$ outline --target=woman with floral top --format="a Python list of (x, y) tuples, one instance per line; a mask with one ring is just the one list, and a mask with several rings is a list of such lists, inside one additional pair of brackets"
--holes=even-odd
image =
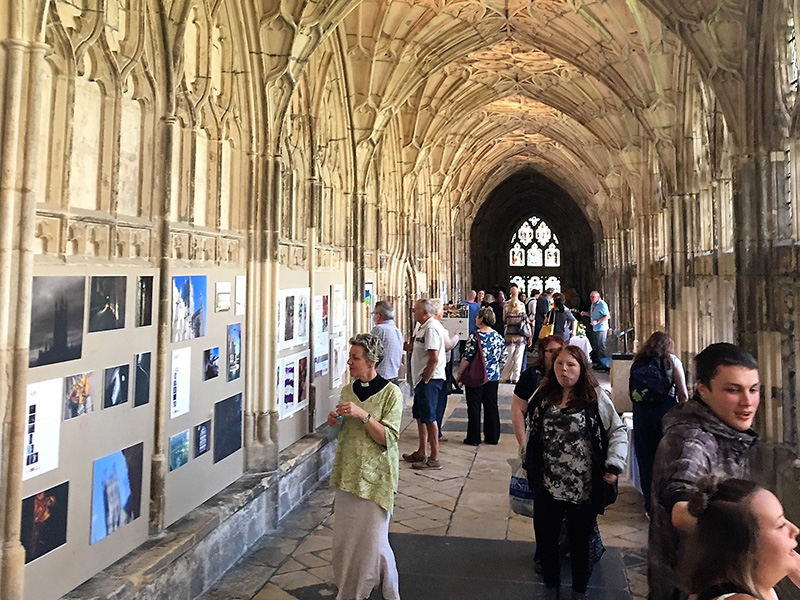
[(476, 320), (476, 331), (471, 334), (466, 344), (459, 370), (459, 376), (456, 381), (461, 384), (460, 377), (468, 365), (476, 356), (478, 335), (486, 367), (488, 381), (479, 387), (466, 386), (466, 399), (468, 415), (467, 436), (463, 443), (475, 446), (481, 444), (480, 427), (482, 405), (484, 412), (484, 441), (488, 444), (496, 445), (499, 441), (500, 431), (500, 422), (498, 404), (498, 388), (501, 369), (506, 360), (507, 352), (504, 338), (492, 328), (495, 323), (495, 313), (491, 307), (484, 307), (479, 310)]
[(525, 461), (530, 485), (535, 491), (534, 530), (542, 561), (542, 572), (548, 599), (560, 599), (560, 579), (559, 536), (562, 520), (566, 519), (572, 569), (572, 600), (584, 600), (591, 571), (590, 546), (596, 515), (604, 512), (605, 506), (613, 500), (608, 487), (616, 485), (617, 478), (625, 466), (627, 446), (627, 431), (606, 392), (600, 388), (588, 367), (585, 355), (579, 347), (569, 345), (559, 352), (553, 365), (534, 395), (529, 407), (530, 432)]
[(353, 383), (343, 387), (340, 402), (327, 418), (328, 425), (335, 428), (341, 427), (338, 437), (338, 446), (330, 479), (331, 486), (336, 488), (334, 510), (335, 517), (332, 552), (334, 574), (338, 588), (337, 600), (362, 600), (368, 598), (375, 587), (380, 585), (383, 597), (388, 600), (400, 600), (395, 558), (388, 539), (388, 529), (399, 478), (399, 461), (398, 440), (404, 399), (400, 389), (377, 374), (376, 367), (383, 356), (384, 349), (379, 339), (371, 334), (358, 334), (349, 340), (351, 346), (347, 363)]

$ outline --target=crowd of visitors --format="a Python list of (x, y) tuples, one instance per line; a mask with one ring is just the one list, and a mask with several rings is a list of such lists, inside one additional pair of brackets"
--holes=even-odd
[[(465, 340), (442, 325), (442, 302), (423, 298), (414, 303), (415, 330), (407, 343), (395, 323), (394, 305), (386, 301), (375, 304), (373, 332), (352, 337), (348, 365), (352, 382), (343, 388), (340, 402), (328, 417), (328, 425), (338, 433), (338, 445), (330, 484), (336, 488), (333, 560), (339, 600), (367, 598), (379, 586), (385, 598), (399, 598), (397, 571), (387, 532), (399, 475), (398, 437), (403, 404), (400, 371), (406, 352), (412, 395), (412, 417), (417, 421), (418, 448), (401, 457), (415, 469), (441, 470), (440, 443), (448, 396), (464, 387), (467, 412), (466, 445), (497, 444), (500, 438), (499, 383), (514, 383), (511, 411), (512, 428), (533, 497), (533, 520), (536, 542), (535, 569), (541, 574), (548, 598), (561, 598), (561, 559), (566, 550), (571, 568), (571, 600), (584, 600), (594, 564), (604, 552), (596, 518), (617, 498), (617, 483), (629, 456), (635, 456), (650, 525), (648, 549), (648, 600), (778, 600), (774, 587), (787, 576), (800, 587), (800, 556), (796, 551), (799, 529), (785, 517), (781, 503), (769, 490), (749, 480), (751, 451), (759, 442), (752, 426), (759, 405), (760, 381), (757, 361), (746, 351), (730, 343), (713, 343), (694, 357), (694, 392), (690, 397), (685, 369), (669, 333), (658, 331), (649, 336), (631, 360), (628, 391), (633, 409), (632, 452), (628, 453), (628, 431), (609, 396), (591, 371), (610, 368), (605, 346), (611, 312), (597, 291), (590, 292), (590, 310), (578, 313), (552, 288), (526, 296), (512, 285), (507, 300), (503, 289), (469, 291), (465, 301), (469, 333)], [(582, 346), (568, 344), (577, 333), (578, 320), (573, 313), (582, 315), (592, 338), (592, 367)], [(458, 370), (451, 375), (449, 351), (460, 350)], [(528, 349), (535, 345), (530, 369), (524, 367)]]

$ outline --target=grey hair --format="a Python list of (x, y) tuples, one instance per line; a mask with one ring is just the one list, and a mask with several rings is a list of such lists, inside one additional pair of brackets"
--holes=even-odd
[(384, 358), (384, 346), (380, 339), (376, 336), (370, 333), (360, 333), (350, 338), (349, 343), (352, 346), (358, 346), (364, 348), (365, 354), (365, 359), (372, 364), (377, 364)]
[(432, 306), (432, 310), (431, 314), (436, 315), (440, 315), (443, 311), (443, 301), (439, 298), (431, 298), (430, 302)]
[(432, 300), (427, 298), (419, 299), (419, 304), (420, 308), (428, 314), (431, 315), (435, 314)]
[(375, 304), (374, 312), (381, 316), (382, 319), (387, 320), (393, 320), (395, 317), (395, 310), (393, 304), (387, 301), (380, 301)]

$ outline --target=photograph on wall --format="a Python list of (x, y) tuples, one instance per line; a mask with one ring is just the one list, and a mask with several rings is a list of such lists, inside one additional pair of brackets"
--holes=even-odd
[(296, 405), (298, 409), (307, 405), (308, 397), (308, 377), (309, 371), (308, 367), (309, 359), (309, 352), (305, 352), (298, 356), (297, 366)]
[(283, 417), (283, 409), (282, 405), (283, 395), (283, 375), (284, 363), (283, 359), (278, 358), (276, 361), (276, 392), (275, 397), (278, 403), (279, 419)]
[(232, 286), (230, 281), (216, 283), (215, 288), (215, 312), (222, 312), (229, 311), (231, 307), (232, 291), (231, 293)]
[(86, 277), (46, 277), (38, 276), (33, 278), (31, 317), (29, 347), (29, 368), (79, 359), (82, 354)]
[(20, 539), (25, 551), (25, 565), (65, 544), (67, 536), (67, 522), (69, 482), (65, 482), (47, 490), (37, 493), (22, 500), (22, 507)]
[(192, 339), (206, 335), (207, 285), (207, 276), (174, 276), (173, 280), (172, 299), (172, 329), (171, 342), (177, 342)]
[(295, 334), (295, 294), (284, 296), (283, 307), (283, 337), (284, 347), (289, 347), (294, 344)]
[(327, 333), (329, 332), (329, 295), (321, 296), (322, 300), (321, 317), (321, 331)]
[(187, 429), (179, 433), (170, 437), (169, 442), (169, 471), (173, 471), (186, 464), (189, 459), (189, 445), (190, 430)]
[(134, 386), (134, 407), (142, 406), (149, 403), (150, 397), (151, 352), (142, 353), (136, 354), (135, 359)]
[(172, 352), (170, 417), (173, 418), (189, 412), (190, 408), (191, 355), (191, 348), (180, 348)]
[(242, 394), (240, 393), (215, 404), (213, 421), (214, 425), (214, 445), (213, 449), (214, 463), (221, 461), (241, 448), (242, 442)]
[(104, 383), (103, 408), (109, 408), (123, 404), (128, 402), (129, 388), (129, 364), (104, 369)]
[(336, 388), (341, 386), (343, 381), (343, 376), (346, 368), (347, 356), (345, 341), (343, 337), (331, 338), (330, 365), (331, 387)]
[(125, 328), (126, 294), (127, 276), (92, 276), (90, 284), (90, 301), (88, 333), (120, 329)]
[(340, 332), (344, 326), (344, 321), (345, 309), (344, 302), (345, 298), (344, 293), (344, 286), (340, 284), (331, 286), (331, 308), (330, 313), (331, 327), (331, 331), (336, 332)]
[(24, 441), (23, 466), (23, 481), (57, 468), (59, 463), (59, 447), (64, 379), (59, 378), (30, 384), (27, 386), (26, 409), (27, 421)]
[(94, 371), (65, 377), (64, 407), (63, 420), (68, 420), (74, 418), (93, 412), (94, 408), (93, 403), (93, 395), (97, 390), (94, 378)]
[(227, 336), (227, 363), (228, 367), (227, 372), (227, 381), (232, 381), (239, 378), (241, 374), (241, 323), (237, 323), (228, 325)]
[(314, 379), (327, 375), (329, 372), (329, 355), (326, 349), (325, 354), (319, 355), (315, 354), (314, 361)]
[(206, 453), (210, 450), (211, 438), (211, 420), (208, 420), (195, 426), (195, 430), (194, 457), (196, 458)]
[(314, 368), (313, 375), (315, 379), (327, 375), (329, 371), (329, 343), (328, 320), (328, 295), (322, 296), (314, 296), (313, 311), (314, 335), (314, 342), (313, 346), (314, 354)]
[(94, 461), (93, 466), (91, 521), (90, 543), (94, 544), (141, 516), (141, 508), (143, 473), (143, 442), (137, 444)]
[(237, 316), (245, 314), (246, 306), (246, 276), (242, 275), (235, 277), (235, 308), (234, 312)]
[(152, 325), (153, 295), (153, 288), (154, 276), (139, 276), (137, 281), (136, 302), (136, 327), (143, 327)]
[(295, 312), (296, 316), (296, 344), (304, 344), (308, 342), (310, 325), (309, 323), (310, 311), (310, 290), (298, 290), (296, 297), (296, 308)]
[(297, 364), (296, 357), (292, 356), (283, 360), (282, 395), (279, 399), (280, 401), (280, 412), (281, 416), (287, 416), (293, 413), (296, 408), (296, 376)]
[(219, 347), (213, 347), (205, 350), (203, 354), (203, 376), (205, 381), (218, 377), (219, 373)]
[(370, 282), (365, 283), (364, 299), (365, 319), (365, 323), (373, 324), (372, 316), (372, 312), (374, 308), (375, 303), (374, 288), (374, 284)]

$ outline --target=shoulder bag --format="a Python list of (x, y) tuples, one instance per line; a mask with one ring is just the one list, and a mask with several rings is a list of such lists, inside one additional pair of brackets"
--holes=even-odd
[(539, 339), (541, 339), (553, 335), (554, 330), (554, 326), (552, 323), (554, 317), (552, 309), (547, 315), (544, 323), (539, 333)]
[(488, 381), (485, 359), (482, 350), (479, 332), (475, 332), (477, 350), (474, 358), (468, 362), (466, 369), (459, 377), (462, 383), (468, 387), (480, 387)]

